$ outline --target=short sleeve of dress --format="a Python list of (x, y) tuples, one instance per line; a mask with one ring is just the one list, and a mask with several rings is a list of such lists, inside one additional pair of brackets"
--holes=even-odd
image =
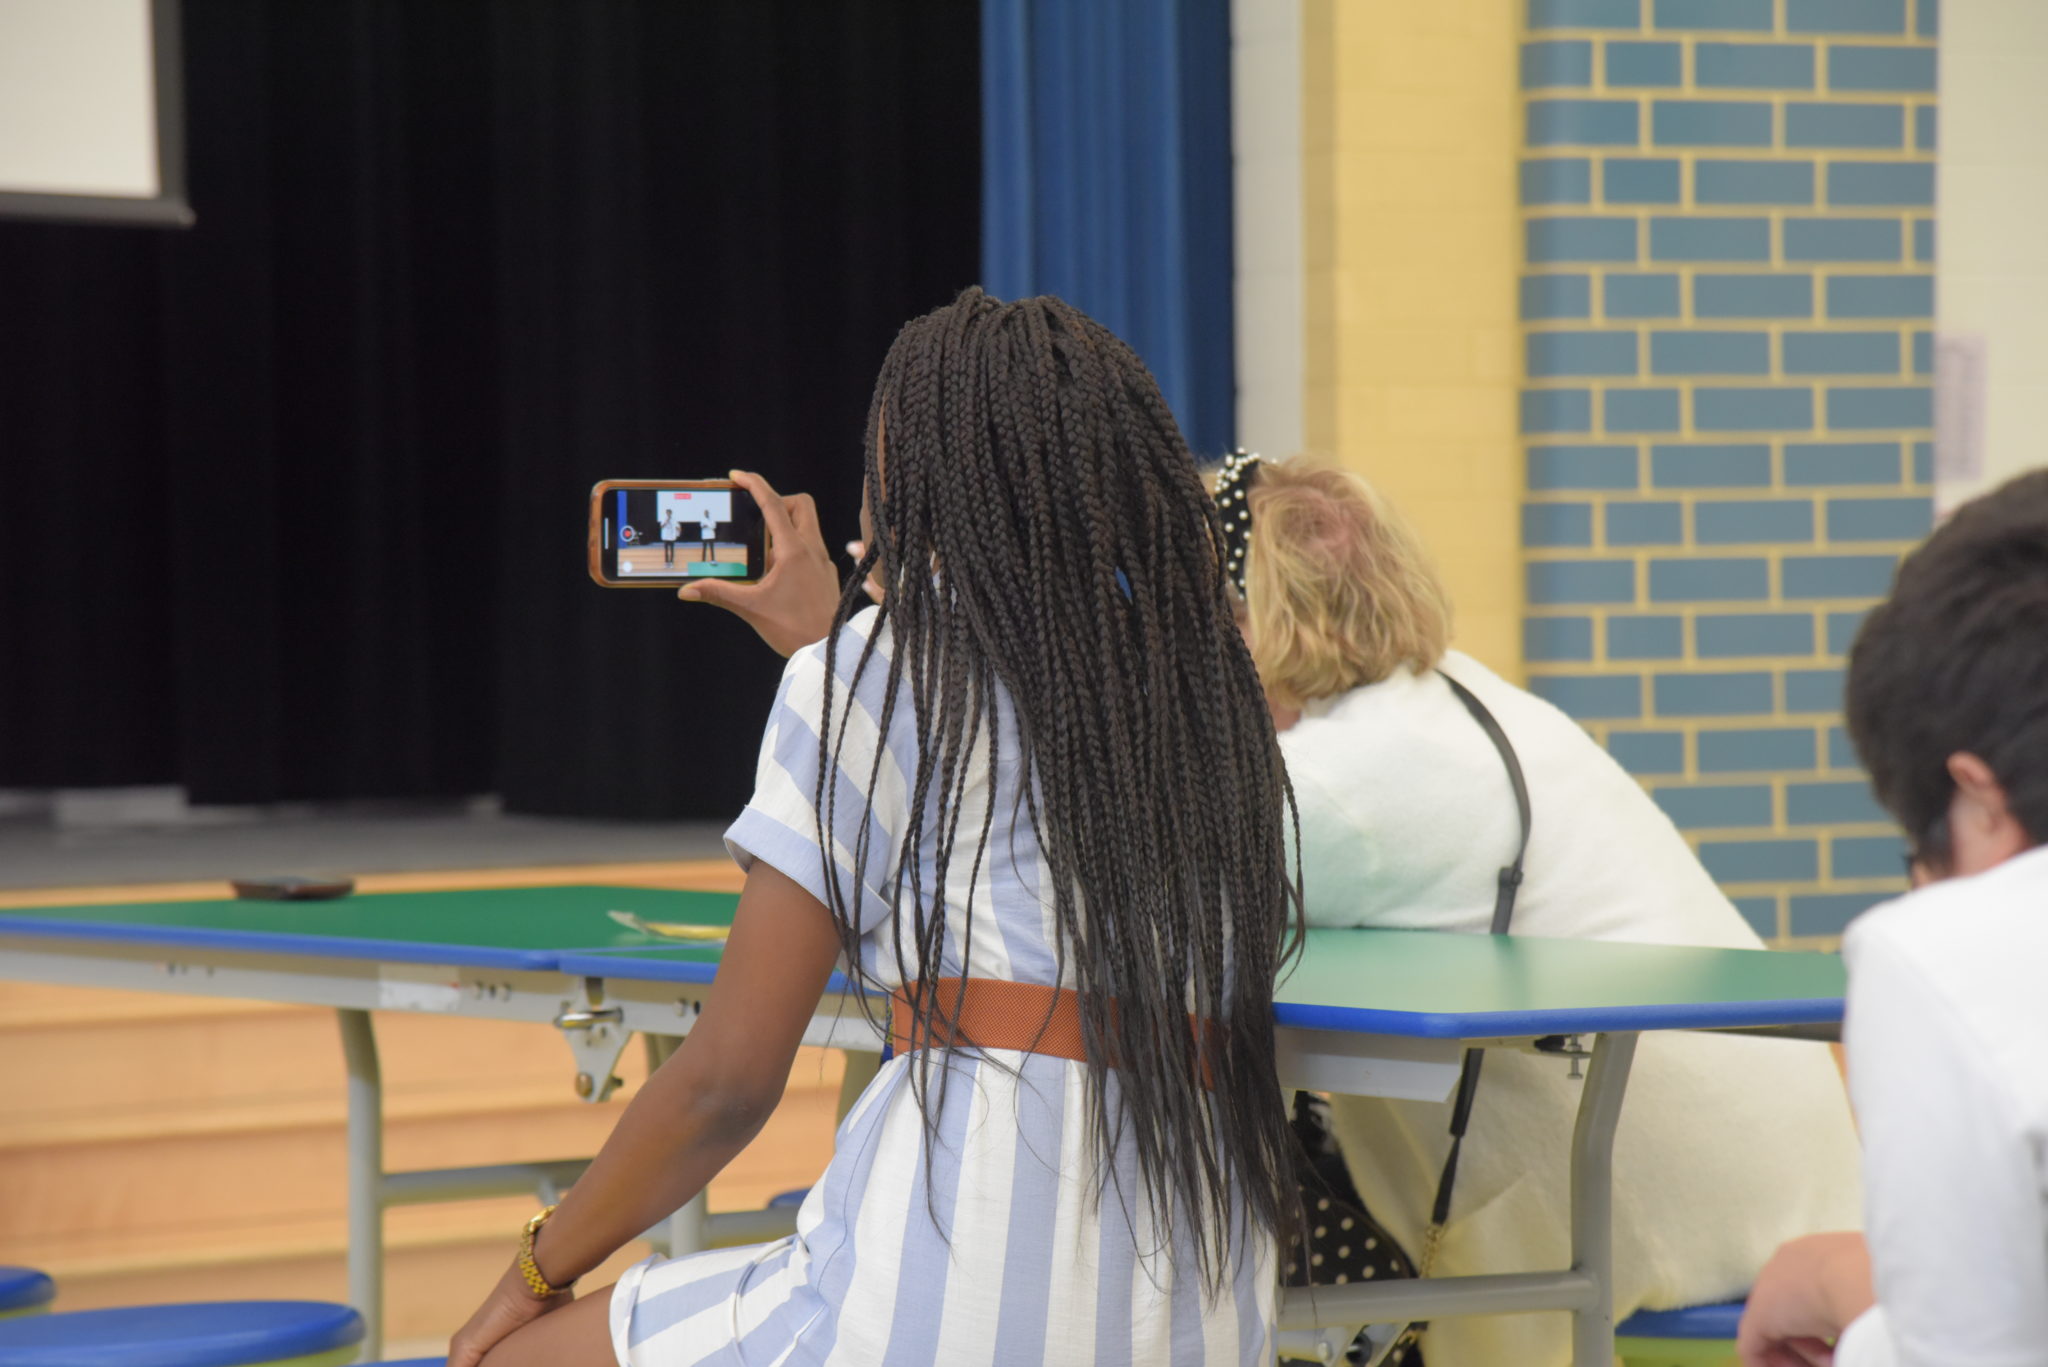
[[(915, 727), (908, 696), (901, 696), (885, 737), (882, 728), (888, 669), (886, 632), (860, 676), (858, 689), (847, 689), (879, 612), (870, 608), (847, 623), (838, 640), (827, 723), (825, 642), (798, 651), (788, 661), (761, 744), (754, 794), (724, 837), (728, 851), (743, 870), (763, 860), (831, 907), (828, 879), (835, 880), (843, 911), (858, 933), (866, 933), (893, 915), (890, 890), (901, 855), (910, 776), (915, 770)], [(830, 772), (821, 807), (820, 770)]]

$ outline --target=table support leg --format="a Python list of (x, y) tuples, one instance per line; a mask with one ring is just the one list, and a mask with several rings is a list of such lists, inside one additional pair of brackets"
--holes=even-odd
[(842, 1053), (844, 1068), (837, 1109), (837, 1120), (843, 1122), (864, 1091), (877, 1075), (881, 1065), (880, 1053), (845, 1049)]
[[(706, 1193), (700, 1192), (650, 1232), (657, 1246), (665, 1245), (662, 1251), (671, 1258), (703, 1250), (707, 1245), (706, 1225), (708, 1210)], [(681, 1037), (644, 1033), (642, 1037), (650, 1074), (665, 1064), (682, 1043)]]
[(679, 1048), (683, 1038), (678, 1036), (643, 1033), (642, 1038), (647, 1068), (650, 1075), (661, 1067)]
[(670, 1215), (661, 1228), (665, 1236), (668, 1257), (673, 1258), (702, 1251), (708, 1246), (706, 1225), (708, 1214), (707, 1194), (702, 1191)]
[(1592, 1303), (1572, 1313), (1573, 1367), (1612, 1367), (1614, 1356), (1612, 1209), (1612, 1148), (1638, 1037), (1633, 1031), (1602, 1034), (1596, 1041), (1574, 1129), (1570, 1162), (1573, 1270), (1590, 1275), (1598, 1292)]
[(347, 1070), (347, 1129), (348, 1221), (347, 1274), (349, 1300), (365, 1320), (366, 1334), (361, 1346), (362, 1361), (382, 1357), (383, 1313), (382, 1161), (381, 1070), (370, 1012), (343, 1008), (338, 1013)]

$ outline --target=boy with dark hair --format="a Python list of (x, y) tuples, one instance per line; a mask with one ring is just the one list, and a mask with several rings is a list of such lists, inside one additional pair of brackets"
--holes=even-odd
[(1852, 1091), (1863, 1133), (1867, 1235), (1822, 1234), (1783, 1245), (1753, 1288), (1739, 1338), (1744, 1367), (1908, 1367), (2030, 1367), (2048, 1363), (2048, 953), (2048, 470), (2023, 476), (1962, 508), (1901, 566), (1891, 598), (1868, 617), (1850, 655), (1846, 707), (1849, 730), (1879, 798), (1907, 830), (1914, 891), (1861, 916), (1844, 938), (1850, 981), (1846, 1034)]

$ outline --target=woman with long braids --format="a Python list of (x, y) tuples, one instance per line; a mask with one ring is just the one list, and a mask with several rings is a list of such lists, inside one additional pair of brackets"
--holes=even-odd
[[(1290, 802), (1264, 701), (1225, 594), (1221, 527), (1178, 430), (1143, 363), (1109, 331), (1051, 297), (1003, 304), (975, 290), (904, 328), (883, 365), (867, 426), (862, 561), (842, 589), (807, 498), (781, 499), (756, 476), (739, 477), (762, 505), (778, 558), (759, 585), (691, 584), (681, 595), (737, 610), (790, 659), (763, 744), (755, 795), (726, 836), (748, 876), (712, 997), (678, 1051), (644, 1085), (583, 1180), (524, 1240), (522, 1255), (451, 1346), (451, 1367), (600, 1364), (1270, 1364), (1278, 1242), (1293, 1220), (1291, 1145), (1273, 1059), (1272, 987), (1298, 918), (1283, 832)], [(895, 1053), (841, 1125), (831, 1166), (805, 1199), (793, 1238), (636, 1265), (611, 1289), (572, 1300), (570, 1283), (700, 1191), (774, 1109), (804, 1028), (838, 963), (888, 999)]]

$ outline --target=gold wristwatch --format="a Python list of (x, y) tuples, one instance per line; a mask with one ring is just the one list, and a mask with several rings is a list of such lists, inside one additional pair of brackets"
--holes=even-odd
[(536, 1299), (545, 1300), (561, 1294), (573, 1286), (573, 1280), (560, 1286), (551, 1285), (540, 1272), (534, 1259), (534, 1246), (538, 1232), (558, 1208), (550, 1204), (534, 1216), (523, 1227), (517, 1263), (518, 1270), (528, 1290)]

